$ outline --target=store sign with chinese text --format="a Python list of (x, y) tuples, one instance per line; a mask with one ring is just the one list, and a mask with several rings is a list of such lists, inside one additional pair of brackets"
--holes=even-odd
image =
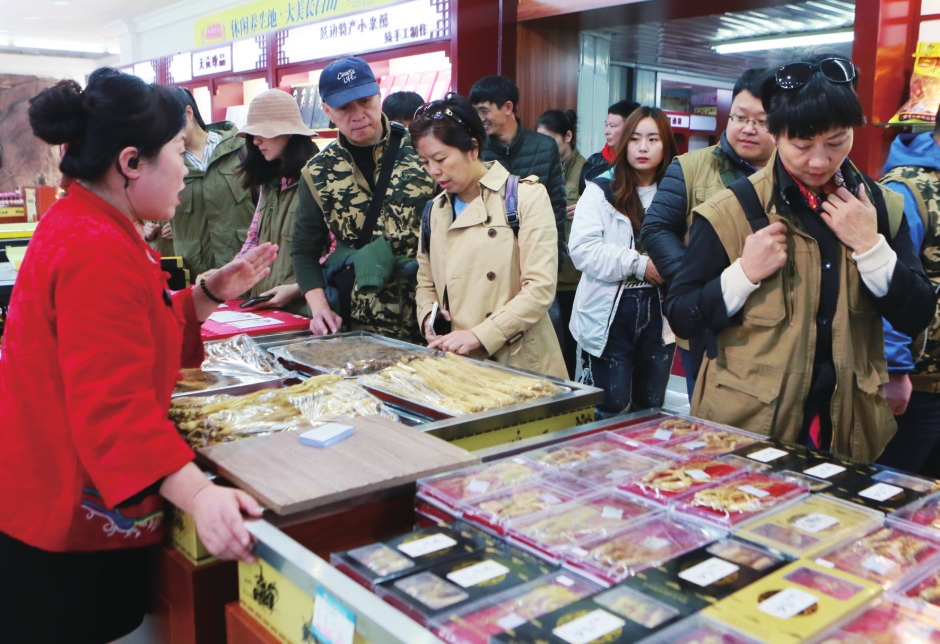
[(666, 114), (669, 118), (671, 127), (681, 129), (688, 129), (690, 126), (690, 114), (673, 113), (667, 112)]
[(192, 73), (193, 77), (197, 77), (232, 71), (232, 62), (231, 45), (226, 46), (193, 53), (192, 62)]
[(261, 0), (220, 12), (195, 21), (195, 39), (196, 47), (200, 47), (248, 37), (310, 23), (392, 6), (403, 0)]
[(323, 21), (289, 30), (282, 46), (282, 51), (289, 64), (317, 59), (330, 59), (349, 54), (358, 54), (449, 37), (449, 21), (440, 8), (441, 3), (434, 0), (412, 0), (386, 9), (367, 12), (339, 19)]

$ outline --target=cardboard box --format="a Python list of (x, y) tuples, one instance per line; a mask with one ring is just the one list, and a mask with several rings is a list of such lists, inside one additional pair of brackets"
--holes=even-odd
[[(304, 331), (309, 328), (310, 318), (275, 309), (246, 310), (238, 308), (243, 300), (231, 300), (220, 306), (202, 326), (201, 334), (204, 341), (224, 339), (243, 333), (252, 336), (295, 331)], [(243, 314), (241, 319), (231, 319), (226, 322), (226, 318), (234, 318), (234, 314)]]
[(193, 516), (169, 504), (165, 504), (165, 510), (168, 538), (175, 548), (183, 554), (192, 562), (196, 564), (202, 564), (216, 559), (207, 550), (196, 532), (195, 522)]

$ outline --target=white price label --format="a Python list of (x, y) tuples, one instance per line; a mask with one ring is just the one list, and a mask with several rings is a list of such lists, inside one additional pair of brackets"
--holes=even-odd
[(712, 477), (708, 474), (702, 470), (696, 469), (692, 469), (690, 470), (685, 470), (685, 474), (691, 478), (696, 481), (701, 481), (708, 480)]
[(216, 311), (210, 315), (208, 319), (212, 321), (227, 324), (232, 322), (248, 320), (253, 320), (261, 318), (259, 315), (252, 313), (232, 311)]
[(770, 495), (768, 491), (757, 488), (750, 485), (743, 485), (736, 488), (748, 494), (750, 494), (759, 498), (764, 498)]
[(283, 321), (275, 318), (270, 318), (259, 316), (254, 320), (242, 320), (229, 323), (230, 325), (240, 329), (246, 329), (272, 325), (283, 324)]
[(342, 605), (321, 587), (317, 589), (312, 620), (312, 630), (318, 641), (328, 644), (353, 644), (355, 633), (355, 616), (353, 612)]
[(632, 439), (622, 439), (623, 442), (629, 446), (634, 447), (642, 447), (642, 443)]
[(832, 463), (824, 463), (804, 470), (804, 474), (810, 475), (818, 478), (827, 479), (846, 470), (846, 468)]
[(784, 457), (789, 453), (786, 451), (774, 448), (766, 448), (750, 454), (747, 457), (754, 460), (765, 463)]
[(614, 479), (621, 478), (631, 473), (628, 470), (616, 469), (609, 472), (606, 476), (607, 479)]
[(666, 539), (654, 536), (649, 536), (640, 543), (645, 547), (652, 550), (659, 550), (664, 548), (670, 545), (670, 541)]
[(604, 506), (602, 510), (601, 517), (605, 519), (621, 520), (623, 518), (623, 514), (624, 510), (621, 508), (617, 508), (609, 506)]
[(524, 458), (518, 457), (516, 457), (512, 459), (516, 464), (525, 465), (527, 464), (527, 462)]
[(816, 596), (795, 588), (789, 587), (758, 604), (757, 608), (764, 613), (783, 620), (789, 619), (809, 608), (817, 603)]
[(664, 441), (671, 439), (673, 432), (669, 430), (657, 429), (654, 433), (652, 437), (657, 440)]
[(622, 619), (606, 611), (598, 609), (591, 612), (554, 629), (551, 633), (569, 644), (587, 644), (625, 626), (626, 622)]
[(566, 587), (573, 586), (574, 582), (571, 578), (565, 575), (559, 575), (556, 579), (557, 582)]
[(397, 548), (402, 552), (412, 558), (416, 558), (457, 545), (457, 541), (447, 535), (441, 534), (436, 534), (410, 542), (401, 544)]
[(539, 495), (542, 501), (548, 504), (552, 505), (556, 504), (561, 503), (561, 499), (553, 494), (547, 493), (543, 493)]
[(582, 548), (578, 547), (571, 548), (571, 552), (577, 556), (582, 557), (586, 556), (590, 553), (588, 551)]
[(833, 569), (835, 568), (835, 564), (832, 562), (822, 558), (818, 558), (813, 561), (817, 564), (826, 568)]
[(498, 562), (490, 560), (486, 560), (479, 563), (460, 570), (449, 573), (446, 577), (450, 580), (464, 588), (468, 588), (491, 580), (510, 572), (509, 568)]
[(484, 480), (472, 479), (466, 487), (466, 491), (470, 493), (477, 494), (483, 494), (488, 490), (490, 486), (490, 482)]
[(861, 563), (863, 567), (882, 576), (886, 576), (898, 567), (897, 563), (886, 557), (874, 554), (865, 558)]
[(605, 453), (601, 450), (600, 450), (594, 449), (596, 450), (590, 450), (586, 453), (590, 456), (594, 458), (599, 458), (603, 457)]
[(511, 630), (527, 622), (527, 620), (514, 613), (509, 613), (497, 621), (497, 625), (504, 630)]
[(679, 573), (678, 577), (702, 587), (707, 587), (720, 580), (725, 578), (739, 570), (739, 566), (719, 558), (713, 557), (705, 561), (683, 571)]
[(859, 496), (872, 499), (881, 502), (885, 501), (899, 494), (904, 492), (904, 488), (883, 483), (878, 483), (859, 492)]
[(703, 447), (707, 446), (707, 442), (699, 440), (691, 441), (682, 444), (682, 446), (685, 450), (692, 451), (699, 449)]
[(811, 513), (793, 521), (792, 525), (796, 528), (802, 531), (812, 533), (817, 533), (832, 527), (838, 525), (839, 521), (835, 518), (822, 513)]

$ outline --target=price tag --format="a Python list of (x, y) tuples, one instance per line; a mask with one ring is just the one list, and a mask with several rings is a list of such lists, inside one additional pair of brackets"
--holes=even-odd
[(883, 483), (878, 483), (859, 492), (859, 496), (872, 499), (880, 502), (885, 501), (899, 494), (904, 492), (904, 488)]
[(602, 450), (598, 450), (594, 449), (596, 450), (589, 450), (587, 454), (594, 458), (600, 458), (604, 456), (604, 452)]
[(787, 455), (786, 451), (774, 448), (766, 448), (747, 455), (747, 458), (765, 463), (778, 459)]
[(557, 582), (566, 587), (573, 586), (574, 582), (571, 578), (565, 575), (559, 575), (556, 579)]
[(678, 577), (702, 587), (707, 587), (720, 580), (725, 578), (739, 570), (739, 566), (719, 558), (713, 557), (705, 561), (683, 571), (679, 573)]
[(682, 444), (682, 446), (685, 450), (692, 451), (699, 449), (703, 447), (707, 446), (707, 442), (699, 440), (691, 441)]
[(476, 479), (472, 479), (466, 487), (466, 491), (470, 493), (477, 494), (483, 494), (488, 490), (490, 486), (490, 482)]
[(653, 550), (659, 550), (669, 546), (671, 542), (669, 540), (654, 536), (650, 536), (652, 537), (648, 537), (642, 541), (642, 545), (647, 548)]
[(486, 560), (477, 564), (448, 574), (447, 578), (465, 589), (491, 580), (510, 572), (509, 568), (498, 562), (490, 560)]
[(511, 630), (525, 623), (527, 620), (514, 613), (509, 613), (497, 621), (497, 625), (504, 630)]
[(835, 568), (835, 564), (832, 562), (822, 558), (818, 558), (814, 560), (817, 564), (826, 568), (833, 569)]
[(625, 626), (626, 622), (622, 619), (603, 610), (598, 609), (591, 612), (554, 629), (552, 634), (569, 644), (587, 644), (599, 639), (612, 632)]
[(816, 597), (811, 594), (795, 588), (790, 587), (759, 603), (756, 607), (764, 613), (783, 620), (789, 619), (802, 612), (817, 603)]
[(588, 551), (582, 548), (578, 547), (571, 548), (571, 552), (577, 556), (582, 557), (586, 556), (590, 553)]
[(819, 478), (826, 479), (840, 473), (846, 471), (846, 468), (832, 463), (824, 463), (805, 470), (804, 473), (805, 474)]
[(457, 541), (447, 535), (441, 534), (436, 534), (410, 542), (401, 544), (396, 548), (412, 558), (416, 558), (457, 545)]
[(886, 576), (898, 567), (898, 564), (890, 559), (883, 556), (873, 554), (865, 558), (861, 563), (863, 567), (882, 576)]
[(516, 457), (512, 459), (514, 463), (522, 465), (526, 465), (527, 461), (523, 458), (519, 457)]
[(614, 479), (623, 477), (631, 473), (628, 470), (616, 469), (609, 472), (606, 476), (607, 479)]
[(312, 622), (312, 631), (317, 640), (329, 644), (353, 644), (355, 631), (355, 616), (353, 612), (341, 604), (321, 587), (317, 587)]
[(839, 521), (833, 517), (820, 513), (811, 513), (793, 522), (792, 525), (796, 528), (805, 532), (816, 533), (830, 528), (834, 526), (838, 525)]
[(710, 480), (710, 475), (702, 470), (696, 469), (689, 470), (685, 470), (685, 474), (691, 478), (696, 481), (701, 481)]
[(633, 447), (642, 447), (642, 443), (639, 442), (632, 439), (622, 439), (622, 443), (623, 442), (627, 445)]
[(669, 430), (657, 429), (654, 433), (652, 437), (657, 440), (664, 441), (671, 439), (673, 432)]
[(750, 494), (759, 498), (764, 498), (770, 495), (768, 491), (760, 489), (750, 485), (743, 485), (736, 488), (746, 493)]
[(605, 519), (621, 520), (623, 518), (623, 514), (624, 510), (621, 508), (617, 508), (609, 506), (604, 506), (602, 510), (601, 517)]
[(543, 493), (539, 495), (542, 500), (543, 501), (548, 504), (557, 504), (561, 502), (561, 499), (554, 495), (549, 493)]

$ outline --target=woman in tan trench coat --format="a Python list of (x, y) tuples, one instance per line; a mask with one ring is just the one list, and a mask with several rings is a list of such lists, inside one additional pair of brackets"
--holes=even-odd
[[(506, 195), (510, 174), (497, 162), (483, 163), (478, 156), (486, 135), (477, 113), (465, 98), (453, 94), (420, 108), (410, 127), (412, 140), (427, 171), (443, 189), (422, 221), (422, 240), (418, 255), (417, 318), (430, 347), (478, 358), (488, 357), (500, 363), (562, 378), (567, 377), (564, 361), (547, 312), (554, 298), (557, 278), (557, 235), (552, 207), (545, 188), (534, 180), (522, 179), (518, 185), (518, 225), (512, 226), (507, 216)], [(435, 304), (439, 305), (438, 322), (450, 323), (450, 332), (432, 327), (431, 314)]]

